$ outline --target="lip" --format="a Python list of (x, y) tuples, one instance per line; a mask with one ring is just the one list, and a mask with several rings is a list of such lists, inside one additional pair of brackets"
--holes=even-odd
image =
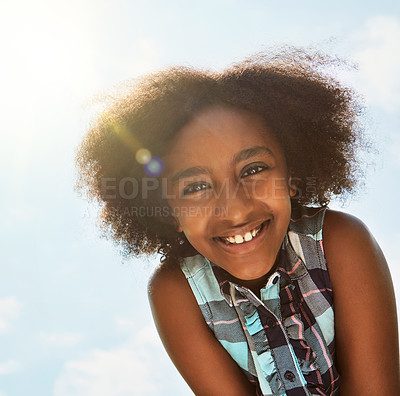
[[(227, 244), (217, 238), (213, 238), (213, 241), (218, 244), (219, 247), (225, 251), (232, 254), (245, 254), (257, 248), (260, 243), (261, 243), (264, 236), (270, 225), (271, 220), (270, 219), (261, 223), (262, 227), (258, 234), (249, 241), (238, 244)], [(247, 232), (259, 226), (257, 225), (250, 228), (247, 227), (242, 229), (233, 231), (232, 235), (242, 235)]]
[(260, 226), (266, 223), (269, 219), (262, 222), (260, 222), (252, 223), (244, 227), (240, 228), (234, 228), (230, 230), (225, 230), (223, 235), (218, 235), (214, 238), (224, 238), (236, 235), (243, 235)]

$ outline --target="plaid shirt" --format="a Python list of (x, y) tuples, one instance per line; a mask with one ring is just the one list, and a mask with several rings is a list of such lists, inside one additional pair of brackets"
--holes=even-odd
[(322, 238), (322, 226), (326, 207), (320, 208), (296, 207), (292, 212), (292, 218), (280, 252), (277, 267), (261, 290), (261, 298), (257, 297), (252, 291), (229, 280), (229, 274), (201, 255), (186, 258), (181, 265), (182, 270), (188, 280), (205, 320), (217, 339), (242, 369), (250, 381), (256, 384), (258, 395), (285, 395), (289, 396), (314, 395), (338, 395), (340, 379), (334, 365), (334, 315), (331, 283), (323, 251)]

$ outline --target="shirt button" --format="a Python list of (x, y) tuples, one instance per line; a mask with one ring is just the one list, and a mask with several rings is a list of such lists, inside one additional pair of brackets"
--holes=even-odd
[(290, 371), (286, 371), (284, 375), (285, 379), (291, 382), (294, 382), (295, 380), (295, 375)]
[(273, 318), (269, 317), (266, 319), (266, 323), (268, 327), (274, 327), (276, 324), (275, 320)]

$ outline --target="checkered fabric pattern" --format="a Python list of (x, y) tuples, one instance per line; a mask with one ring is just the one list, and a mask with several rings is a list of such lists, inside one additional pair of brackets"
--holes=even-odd
[(290, 396), (313, 395), (339, 395), (340, 377), (334, 365), (334, 317), (332, 288), (322, 246), (322, 227), (326, 207), (312, 208), (299, 206), (292, 210), (292, 218), (279, 255), (277, 266), (265, 285), (261, 290), (261, 298), (257, 297), (252, 291), (231, 281), (228, 273), (201, 255), (186, 258), (182, 263), (181, 267), (192, 289), (206, 322), (219, 341), (245, 373), (248, 379), (257, 386), (257, 395), (285, 395)]

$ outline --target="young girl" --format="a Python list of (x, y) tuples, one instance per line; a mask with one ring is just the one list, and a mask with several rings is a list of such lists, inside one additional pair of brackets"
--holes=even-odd
[(155, 322), (165, 347), (175, 365), (196, 395), (325, 395), (370, 396), (400, 394), (397, 321), (393, 286), (384, 256), (366, 226), (354, 216), (328, 209), (326, 205), (332, 196), (352, 193), (360, 173), (356, 155), (362, 141), (358, 118), (360, 111), (352, 92), (321, 72), (322, 66), (332, 64), (329, 59), (294, 51), (244, 62), (220, 73), (198, 71), (186, 68), (176, 68), (146, 77), (126, 96), (109, 107), (90, 130), (80, 148), (77, 158), (80, 174), (78, 185), (102, 203), (102, 225), (115, 241), (122, 243), (126, 254), (163, 254), (163, 260), (149, 282), (149, 296)]

